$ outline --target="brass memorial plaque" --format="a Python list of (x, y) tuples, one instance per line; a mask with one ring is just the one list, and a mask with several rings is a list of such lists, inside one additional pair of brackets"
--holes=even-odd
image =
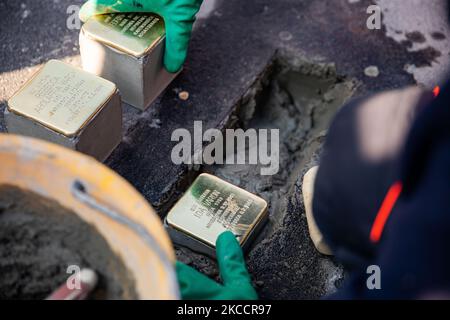
[(55, 60), (51, 60), (26, 83), (8, 102), (8, 111), (18, 114), (38, 122), (47, 127), (68, 137), (76, 135), (102, 107), (111, 97), (117, 90), (115, 85), (111, 82), (71, 66), (63, 62)]

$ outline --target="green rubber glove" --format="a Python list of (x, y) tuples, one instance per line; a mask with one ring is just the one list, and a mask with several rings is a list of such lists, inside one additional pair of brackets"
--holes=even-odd
[(176, 72), (180, 70), (186, 58), (189, 41), (195, 17), (201, 6), (202, 0), (90, 0), (84, 4), (80, 11), (80, 19), (84, 22), (91, 16), (99, 14), (119, 12), (150, 12), (158, 14), (164, 19), (166, 31), (166, 47), (164, 59), (165, 68), (170, 72)]
[(216, 282), (190, 267), (179, 262), (176, 263), (176, 269), (182, 298), (186, 300), (254, 300), (258, 299), (256, 291), (252, 286), (250, 276), (246, 268), (243, 254), (240, 246), (235, 236), (231, 232), (227, 231), (220, 235), (216, 243), (216, 253), (223, 285)]

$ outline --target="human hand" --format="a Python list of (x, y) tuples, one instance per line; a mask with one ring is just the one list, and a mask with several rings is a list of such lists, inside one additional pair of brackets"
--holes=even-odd
[(176, 262), (176, 270), (182, 298), (188, 300), (197, 300), (201, 299), (210, 300), (254, 300), (258, 299), (257, 294), (252, 285), (249, 273), (246, 268), (242, 250), (235, 236), (231, 232), (227, 231), (220, 235), (216, 243), (216, 254), (223, 284), (218, 283), (190, 267), (180, 262)]
[(164, 19), (166, 32), (166, 45), (164, 59), (164, 63), (166, 70), (173, 73), (180, 70), (186, 58), (190, 38), (195, 17), (201, 6), (202, 0), (100, 0), (90, 0), (83, 5), (80, 11), (80, 19), (84, 22), (92, 16), (100, 14), (123, 12), (151, 12), (159, 15)]

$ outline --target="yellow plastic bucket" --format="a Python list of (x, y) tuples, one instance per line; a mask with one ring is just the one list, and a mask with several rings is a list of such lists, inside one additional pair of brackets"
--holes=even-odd
[(59, 146), (36, 139), (0, 133), (0, 185), (6, 184), (15, 186), (53, 200), (75, 213), (81, 219), (94, 226), (105, 239), (112, 250), (123, 262), (135, 280), (135, 290), (139, 299), (179, 299), (179, 291), (173, 266), (175, 257), (172, 245), (156, 213), (143, 197), (127, 182), (113, 171), (92, 158)]

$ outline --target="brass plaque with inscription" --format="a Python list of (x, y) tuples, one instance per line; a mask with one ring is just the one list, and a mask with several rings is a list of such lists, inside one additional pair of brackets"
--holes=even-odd
[(267, 214), (267, 205), (266, 201), (246, 191), (216, 177), (208, 174), (201, 174), (183, 196), (170, 211), (166, 219), (166, 225), (196, 239), (210, 247), (214, 248), (216, 240), (221, 233), (228, 230), (234, 233), (242, 246), (244, 245), (258, 225), (263, 221)]
[(110, 14), (98, 15), (91, 18), (83, 25), (82, 29), (85, 34), (95, 40), (103, 43), (119, 50), (137, 57), (143, 56), (147, 53), (165, 37), (165, 31), (164, 22), (162, 18), (154, 14), (148, 13), (114, 13)]
[(115, 85), (111, 82), (71, 66), (63, 62), (55, 60), (51, 60), (26, 83), (8, 102), (8, 110), (13, 113), (32, 119), (51, 129), (68, 137), (76, 135), (102, 107), (111, 97), (117, 90)]

